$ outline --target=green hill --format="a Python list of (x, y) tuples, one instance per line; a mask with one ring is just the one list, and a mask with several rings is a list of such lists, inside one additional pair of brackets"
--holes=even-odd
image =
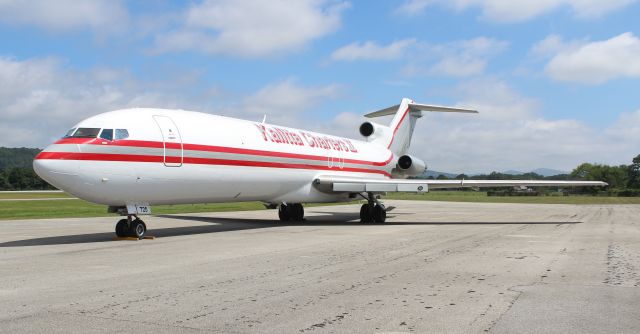
[(32, 168), (32, 163), (35, 156), (42, 150), (35, 148), (12, 148), (0, 147), (0, 170), (3, 170), (11, 168)]
[(38, 177), (33, 170), (32, 164), (34, 157), (42, 150), (35, 148), (12, 148), (0, 147), (0, 191), (13, 190), (33, 190), (54, 189), (47, 183)]

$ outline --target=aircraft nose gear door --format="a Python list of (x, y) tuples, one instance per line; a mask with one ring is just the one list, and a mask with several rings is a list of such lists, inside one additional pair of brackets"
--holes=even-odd
[(164, 146), (164, 165), (168, 167), (178, 167), (182, 166), (183, 160), (183, 146), (181, 136), (179, 131), (172, 119), (167, 116), (154, 115), (153, 117), (159, 127), (162, 134)]

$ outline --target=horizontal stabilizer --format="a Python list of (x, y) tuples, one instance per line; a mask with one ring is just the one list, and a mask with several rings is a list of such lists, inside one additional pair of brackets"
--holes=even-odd
[[(478, 113), (478, 111), (469, 109), (458, 108), (442, 106), (430, 105), (414, 103), (409, 103), (408, 106), (412, 109), (421, 111), (436, 112), (446, 112), (469, 113)], [(396, 114), (400, 105), (395, 105), (390, 107), (370, 113), (365, 115), (365, 117), (370, 118), (380, 117), (385, 116)]]
[(434, 112), (444, 112), (467, 113), (478, 113), (478, 111), (470, 109), (458, 108), (442, 106), (430, 105), (420, 104), (414, 103), (410, 103), (409, 106), (410, 108), (423, 111)]

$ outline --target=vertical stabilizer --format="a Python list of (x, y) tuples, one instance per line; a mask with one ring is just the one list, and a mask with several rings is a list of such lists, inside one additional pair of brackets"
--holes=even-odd
[(406, 154), (409, 148), (416, 121), (418, 118), (422, 117), (422, 113), (418, 110), (412, 109), (409, 105), (414, 102), (407, 98), (403, 98), (389, 127), (391, 128), (392, 135), (386, 147), (398, 156)]
[[(478, 113), (474, 110), (448, 107), (420, 104), (416, 103), (409, 98), (403, 98), (401, 104), (364, 115), (369, 118), (391, 115), (395, 115), (389, 126), (372, 125), (370, 133), (369, 141), (386, 147), (398, 156), (405, 155), (409, 148), (417, 119), (422, 117), (422, 111), (437, 112)], [(363, 133), (362, 126), (361, 127), (361, 133)]]

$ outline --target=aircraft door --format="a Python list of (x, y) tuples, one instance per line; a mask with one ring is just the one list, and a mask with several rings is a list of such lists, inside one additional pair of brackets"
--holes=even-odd
[(327, 166), (331, 169), (343, 169), (344, 167), (344, 152), (340, 149), (338, 150), (333, 150), (329, 151), (329, 153), (327, 157)]
[(164, 165), (168, 167), (178, 167), (182, 166), (183, 160), (183, 145), (181, 135), (177, 127), (171, 118), (167, 116), (154, 115), (153, 117), (159, 128), (163, 137), (164, 157)]

